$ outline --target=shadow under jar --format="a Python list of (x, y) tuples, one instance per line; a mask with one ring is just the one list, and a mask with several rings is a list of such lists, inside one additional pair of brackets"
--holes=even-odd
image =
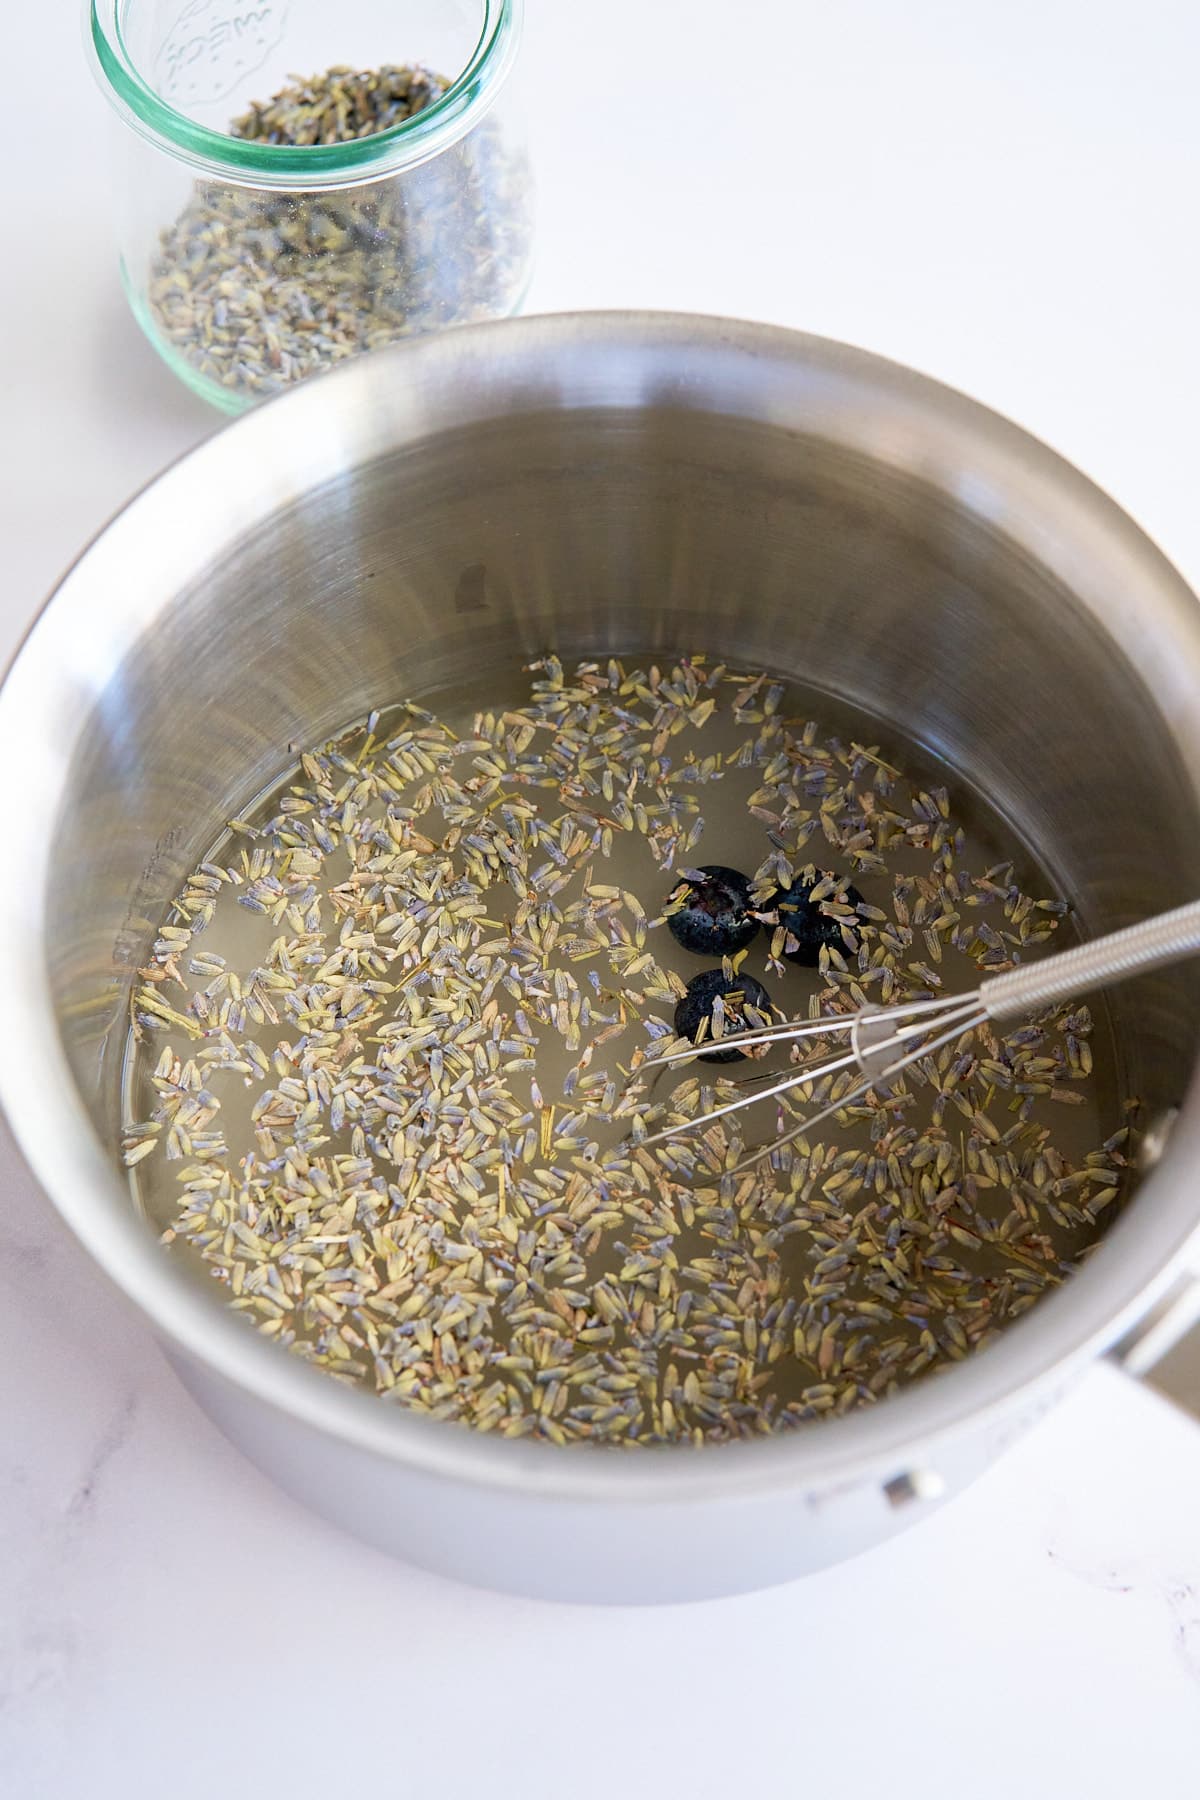
[(113, 166), (121, 271), (130, 306), (150, 341), (185, 383), (222, 410), (236, 411), (354, 355), (447, 326), (506, 316), (519, 309), (530, 279), (533, 195), (512, 74), (520, 37), (522, 0), (351, 0), (333, 9), (312, 0), (271, 0), (247, 9), (222, 0), (89, 0), (89, 36), (97, 79), (114, 109)]

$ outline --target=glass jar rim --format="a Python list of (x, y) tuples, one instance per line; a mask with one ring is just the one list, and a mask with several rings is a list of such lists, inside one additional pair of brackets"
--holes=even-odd
[(481, 29), (466, 66), (438, 99), (411, 117), (371, 136), (331, 145), (278, 145), (237, 138), (204, 126), (163, 99), (143, 77), (123, 38), (119, 0), (87, 0), (86, 35), (95, 77), (113, 108), (129, 127), (167, 153), (207, 175), (235, 184), (296, 190), (358, 185), (424, 162), (460, 139), (486, 110), (510, 70), (519, 42), (523, 0), (483, 0)]

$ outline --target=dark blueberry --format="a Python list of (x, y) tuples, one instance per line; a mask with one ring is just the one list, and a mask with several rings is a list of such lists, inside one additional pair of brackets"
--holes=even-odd
[[(772, 909), (777, 909), (780, 922), (797, 948), (786, 947), (784, 954), (791, 962), (810, 967), (818, 967), (820, 950), (825, 945), (845, 949), (840, 924), (836, 918), (821, 910), (821, 903), (811, 903), (809, 896), (818, 881), (828, 878), (820, 874), (815, 881), (796, 880), (787, 891), (776, 895)], [(843, 901), (846, 906), (855, 907), (861, 903), (862, 897), (853, 885), (845, 884)]]
[(700, 955), (722, 957), (734, 955), (749, 944), (760, 929), (758, 920), (750, 915), (751, 889), (749, 880), (737, 870), (717, 865), (702, 865), (690, 875), (703, 876), (703, 881), (684, 876), (673, 888), (669, 901), (682, 904), (668, 914), (669, 930), (684, 950)]
[[(772, 1014), (772, 1003), (767, 992), (757, 980), (743, 973), (728, 977), (721, 968), (701, 972), (693, 979), (675, 1008), (674, 1023), (676, 1034), (696, 1043), (703, 1021), (707, 1019), (711, 1026), (713, 1003), (719, 994), (726, 1002), (726, 1015), (722, 1041), (735, 1029), (748, 1029), (743, 1017), (745, 1008), (750, 1007), (770, 1018)], [(724, 1063), (745, 1059), (745, 1053), (730, 1046), (703, 1053), (698, 1060), (716, 1063)]]

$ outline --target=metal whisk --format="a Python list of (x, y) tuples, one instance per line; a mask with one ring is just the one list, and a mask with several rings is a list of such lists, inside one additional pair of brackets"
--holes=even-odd
[(802, 1021), (790, 1021), (734, 1033), (645, 1060), (637, 1075), (695, 1060), (725, 1042), (740, 1049), (842, 1036), (849, 1046), (843, 1053), (795, 1064), (767, 1087), (755, 1086), (770, 1077), (753, 1076), (736, 1085), (756, 1090), (641, 1139), (647, 1145), (701, 1129), (739, 1110), (857, 1066), (863, 1081), (748, 1156), (742, 1166), (761, 1160), (926, 1057), (954, 1044), (980, 1025), (1010, 1020), (1200, 952), (1200, 904), (1200, 900), (1136, 925), (988, 979), (972, 992)]

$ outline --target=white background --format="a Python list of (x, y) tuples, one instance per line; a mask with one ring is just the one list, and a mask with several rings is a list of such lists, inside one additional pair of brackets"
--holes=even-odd
[[(555, 1608), (458, 1589), (359, 1548), (278, 1496), (226, 1446), (176, 1387), (140, 1326), (95, 1279), (0, 1141), (0, 1791), (6, 1800), (283, 1794), (602, 1796), (803, 1794), (1153, 1796), (1194, 1793), (1200, 1756), (1200, 1430), (1110, 1372), (1100, 1373), (962, 1501), (895, 1544), (803, 1584), (743, 1600), (649, 1613)], [(540, 264), (529, 307), (659, 306), (746, 315), (850, 339), (943, 377), (1019, 420), (1097, 477), (1199, 581), (1200, 511), (1196, 503), (1200, 11), (1188, 0), (740, 0), (529, 0), (524, 79), (541, 189)], [(44, 0), (6, 21), (5, 185), (0, 236), (0, 525), (0, 661), (67, 560), (135, 488), (218, 424), (142, 343), (117, 287), (103, 148), (108, 123), (83, 61), (75, 0)]]

